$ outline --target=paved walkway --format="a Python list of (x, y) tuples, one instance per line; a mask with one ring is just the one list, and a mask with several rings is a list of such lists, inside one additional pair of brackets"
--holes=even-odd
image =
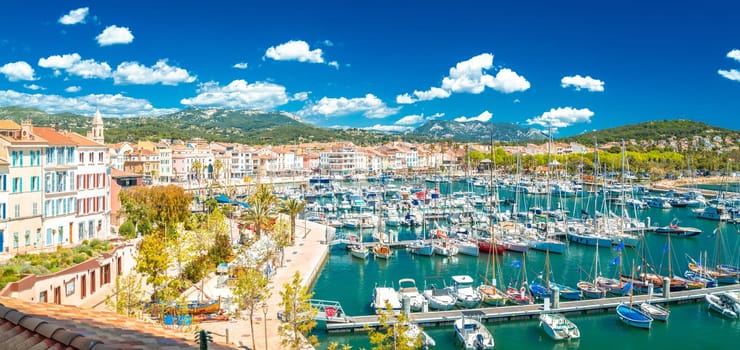
[[(321, 243), (325, 240), (326, 226), (317, 223), (307, 222), (307, 227), (302, 220), (296, 220), (296, 246), (285, 248), (284, 266), (276, 269), (269, 285), (272, 295), (268, 300), (267, 325), (267, 330), (262, 322), (263, 312), (261, 308), (255, 311), (255, 334), (250, 334), (250, 329), (248, 316), (242, 315), (242, 319), (225, 322), (202, 323), (200, 326), (204, 329), (218, 334), (225, 335), (227, 328), (229, 333), (229, 343), (242, 348), (252, 348), (252, 337), (254, 337), (256, 349), (282, 349), (278, 332), (278, 325), (277, 314), (280, 309), (280, 291), (283, 290), (283, 285), (291, 282), (296, 270), (302, 276), (304, 285), (308, 285), (321, 268), (325, 256), (328, 252), (329, 246)], [(230, 297), (231, 293), (227, 287), (218, 285), (218, 276), (207, 280), (204, 289), (205, 295), (212, 298), (221, 297)], [(226, 338), (219, 336), (214, 336), (214, 340), (223, 344)], [(196, 299), (198, 291), (193, 295), (187, 296), (188, 299)], [(267, 343), (265, 343), (265, 335), (267, 335)]]

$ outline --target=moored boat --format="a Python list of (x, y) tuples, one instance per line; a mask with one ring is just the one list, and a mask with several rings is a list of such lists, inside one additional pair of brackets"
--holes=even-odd
[(547, 334), (555, 340), (563, 340), (580, 339), (580, 332), (577, 326), (571, 321), (561, 314), (540, 314), (539, 318), (540, 322), (540, 325)]
[(465, 308), (473, 308), (479, 305), (481, 301), (481, 295), (473, 286), (474, 281), (473, 278), (467, 275), (456, 275), (451, 277), (452, 281), (452, 286), (447, 287), (450, 292), (456, 299), (456, 305)]
[(641, 304), (640, 305), (640, 309), (645, 313), (652, 317), (655, 320), (662, 321), (666, 322), (670, 314), (669, 310), (658, 305), (646, 302)]
[(377, 258), (384, 259), (388, 259), (393, 255), (392, 251), (389, 246), (380, 242), (378, 242), (373, 245), (372, 251), (373, 255)]
[(374, 309), (376, 314), (387, 312), (387, 307), (389, 306), (394, 314), (400, 314), (402, 306), (400, 301), (399, 301), (397, 292), (391, 287), (375, 287), (373, 293), (370, 306)]
[(479, 320), (482, 313), (473, 311), (474, 312), (462, 312), (462, 318), (455, 321), (453, 325), (457, 340), (461, 343), (464, 349), (469, 350), (487, 350), (494, 349), (494, 339), (492, 333)]
[(621, 321), (628, 325), (639, 328), (650, 329), (653, 321), (653, 318), (638, 308), (634, 307), (630, 304), (621, 303), (617, 306), (616, 311), (618, 316)]
[(416, 312), (421, 311), (423, 306), (424, 298), (421, 294), (416, 286), (415, 280), (410, 278), (403, 278), (398, 281), (399, 288), (398, 291), (398, 299), (403, 303), (404, 298), (408, 297), (409, 302), (410, 310)]
[(707, 294), (705, 297), (710, 309), (728, 318), (737, 319), (739, 310), (736, 310), (737, 303), (725, 294), (723, 293), (717, 293), (715, 294)]
[(444, 288), (438, 288), (433, 284), (429, 290), (424, 290), (423, 295), (427, 300), (429, 304), (429, 308), (437, 310), (449, 310), (455, 307), (456, 303), (456, 297), (451, 294), (448, 289)]

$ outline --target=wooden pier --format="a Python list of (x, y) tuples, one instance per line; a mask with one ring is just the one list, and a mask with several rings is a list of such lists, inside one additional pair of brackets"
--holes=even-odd
[[(597, 299), (589, 299), (577, 301), (561, 301), (557, 309), (544, 310), (544, 304), (537, 304), (482, 308), (476, 309), (483, 313), (482, 320), (486, 322), (500, 322), (518, 320), (536, 319), (543, 313), (582, 314), (605, 312), (613, 310), (622, 302), (629, 303), (629, 296)], [(679, 304), (702, 301), (706, 294), (720, 292), (740, 290), (740, 285), (735, 284), (720, 287), (672, 292), (668, 298), (655, 294), (649, 302), (658, 304)], [(412, 321), (424, 327), (433, 327), (450, 325), (456, 320), (461, 318), (461, 312), (467, 310), (450, 310), (415, 313), (411, 313), (410, 317)], [(377, 315), (366, 315), (362, 316), (348, 316), (345, 323), (326, 323), (327, 332), (366, 332), (366, 327), (375, 328), (379, 326)], [(649, 296), (646, 294), (633, 296), (633, 304), (638, 305), (648, 300)]]

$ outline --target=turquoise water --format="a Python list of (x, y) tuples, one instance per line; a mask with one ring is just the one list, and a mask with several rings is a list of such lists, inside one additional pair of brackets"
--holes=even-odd
[[(555, 348), (616, 349), (653, 347), (659, 349), (684, 345), (688, 333), (692, 349), (708, 346), (712, 349), (736, 349), (740, 340), (740, 321), (728, 321), (708, 312), (704, 302), (682, 305), (671, 305), (672, 315), (668, 324), (655, 323), (649, 332), (622, 325), (613, 313), (568, 316), (581, 328), (582, 339), (576, 343), (555, 343), (540, 330), (536, 320), (486, 324), (494, 333), (498, 348), (547, 349)], [(400, 278), (414, 278), (421, 290), (426, 283), (449, 283), (449, 277), (458, 274), (470, 275), (479, 283), (484, 276), (490, 276), (488, 270), (490, 255), (482, 254), (478, 258), (460, 255), (449, 258), (436, 256), (424, 257), (409, 254), (403, 250), (395, 250), (393, 258), (387, 261), (370, 259), (363, 261), (351, 257), (345, 250), (334, 247), (314, 285), (314, 298), (339, 301), (347, 315), (372, 314), (369, 304), (373, 288), (378, 284), (396, 287)], [(710, 261), (716, 258), (717, 235), (711, 234), (719, 226), (722, 230), (722, 261), (737, 265), (740, 251), (740, 236), (735, 226), (692, 218), (690, 209), (682, 208), (663, 210), (653, 208), (631, 213), (642, 218), (650, 217), (652, 222), (665, 225), (675, 218), (679, 218), (682, 225), (700, 228), (705, 232), (694, 238), (672, 238), (670, 256), (674, 273), (682, 273), (688, 261), (687, 255), (697, 258), (700, 252), (707, 251)], [(573, 286), (593, 270), (595, 248), (571, 244), (564, 255), (550, 254), (552, 277), (559, 282)], [(668, 255), (665, 251), (666, 240), (664, 236), (647, 233), (646, 238), (648, 263), (665, 275), (668, 267)], [(507, 252), (496, 261), (501, 270), (497, 275), (499, 285), (518, 284), (521, 274), (520, 268), (511, 267), (514, 260), (523, 260), (520, 253)], [(317, 334), (324, 345), (332, 341), (350, 344), (357, 350), (361, 347), (370, 348), (366, 334), (352, 334), (330, 335), (318, 329)], [(527, 279), (533, 280), (544, 271), (545, 253), (530, 250), (525, 259)], [(437, 342), (437, 349), (455, 349), (454, 336), (451, 326), (427, 329)], [(614, 249), (599, 248), (599, 264), (603, 275), (613, 277), (618, 273), (618, 265), (609, 264), (618, 254)], [(582, 209), (593, 212), (593, 199), (567, 199), (559, 204), (577, 214)], [(640, 258), (636, 249), (628, 248), (623, 255), (624, 271), (628, 274), (633, 260), (640, 265)], [(408, 239), (422, 235), (422, 230), (400, 230), (399, 239)], [(545, 196), (528, 196), (528, 206), (538, 200), (544, 206)], [(364, 241), (371, 241), (371, 230), (364, 231)], [(502, 191), (501, 198), (511, 195)]]

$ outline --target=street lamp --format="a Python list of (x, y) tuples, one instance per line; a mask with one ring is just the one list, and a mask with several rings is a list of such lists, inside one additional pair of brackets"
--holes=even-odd
[(268, 348), (267, 324), (267, 317), (266, 317), (268, 310), (268, 305), (266, 301), (262, 303), (263, 319), (264, 328), (264, 332), (265, 350), (269, 349)]

